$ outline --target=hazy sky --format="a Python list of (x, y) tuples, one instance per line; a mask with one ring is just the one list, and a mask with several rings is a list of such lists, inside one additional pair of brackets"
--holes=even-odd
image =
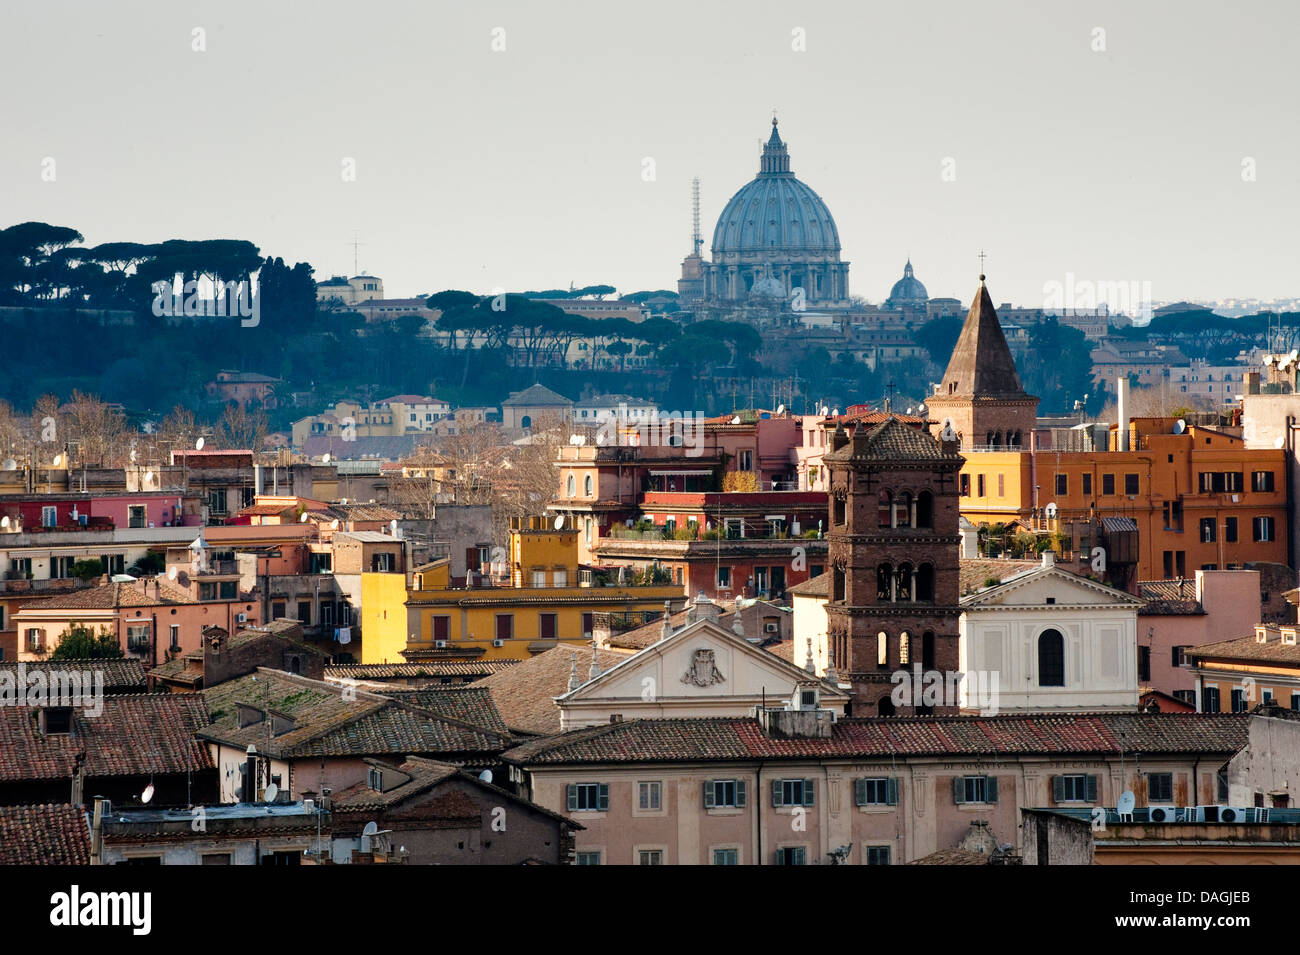
[[(319, 280), (352, 269), (352, 236), (359, 233), (361, 269), (383, 277), (388, 295), (405, 296), (453, 287), (482, 291), (609, 283), (621, 289), (673, 288), (689, 246), (691, 177), (701, 176), (706, 251), (717, 216), (730, 195), (753, 177), (775, 107), (796, 175), (821, 194), (837, 220), (854, 294), (882, 300), (909, 255), (931, 295), (972, 296), (982, 247), (994, 301), (1039, 304), (1049, 281), (1150, 282), (1154, 299), (1299, 296), (1300, 66), (1289, 46), (1300, 28), (1298, 3), (1111, 2), (588, 2), (466, 3), (82, 2), (6, 0), (0, 11), (0, 226), (31, 219), (76, 227), (89, 242), (225, 237), (250, 239), (268, 254), (312, 262)], [(356, 162), (356, 182), (342, 181), (344, 157)], [(205, 30), (206, 52), (193, 51), (195, 27)], [(54, 159), (55, 182), (41, 180), (46, 157)], [(504, 29), (505, 51), (493, 51), (494, 28)], [(1254, 160), (1255, 182), (1242, 181), (1246, 157)], [(643, 180), (644, 158), (654, 159), (654, 181)], [(941, 178), (948, 157), (957, 179)]]

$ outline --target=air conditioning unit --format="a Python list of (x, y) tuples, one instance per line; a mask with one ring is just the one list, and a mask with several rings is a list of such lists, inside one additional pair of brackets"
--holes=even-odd
[(236, 621), (239, 623), (243, 623), (247, 622), (247, 614), (241, 612), (236, 615)]
[(503, 639), (493, 639), (493, 647), (503, 647), (505, 642)]
[(1218, 821), (1224, 823), (1236, 823), (1257, 821), (1255, 816), (1258, 811), (1255, 807), (1243, 807), (1221, 806), (1218, 810)]
[(770, 622), (765, 624), (765, 632), (770, 633), (775, 633), (779, 632), (779, 624), (774, 622)]
[(442, 649), (446, 648), (447, 644), (447, 640), (435, 640), (434, 642), (435, 648)]
[(1174, 807), (1157, 806), (1149, 809), (1149, 821), (1152, 823), (1170, 823), (1180, 821), (1180, 813), (1178, 809)]

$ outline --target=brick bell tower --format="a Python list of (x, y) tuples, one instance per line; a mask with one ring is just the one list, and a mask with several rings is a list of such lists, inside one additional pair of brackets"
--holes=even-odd
[(873, 427), (859, 426), (851, 438), (840, 425), (833, 434), (824, 462), (829, 470), (829, 526), (828, 645), (838, 672), (852, 683), (854, 716), (956, 714), (956, 704), (924, 706), (918, 693), (915, 706), (895, 706), (891, 699), (894, 671), (957, 672), (959, 668), (959, 556), (960, 552), (958, 475), (964, 461), (954, 440), (942, 440), (892, 417)]

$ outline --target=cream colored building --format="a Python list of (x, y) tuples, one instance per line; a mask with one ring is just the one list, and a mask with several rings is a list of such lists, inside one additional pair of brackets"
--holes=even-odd
[[(1137, 612), (1144, 600), (1056, 567), (1052, 551), (1045, 551), (1042, 565), (963, 598), (960, 634), (961, 707), (979, 710), (993, 704), (998, 712), (1135, 710), (1138, 702), (1137, 649)], [(991, 687), (997, 691), (981, 700), (973, 697), (980, 687)]]
[[(798, 687), (816, 683), (822, 708), (842, 718), (850, 693), (817, 678), (750, 641), (744, 634), (724, 629), (711, 619), (697, 619), (637, 653), (616, 666), (577, 685), (555, 700), (561, 710), (561, 730), (608, 724), (616, 720), (680, 717), (742, 717), (750, 715), (756, 706), (791, 698)], [(579, 679), (579, 663), (585, 675), (588, 667), (575, 654), (571, 684)], [(703, 613), (697, 602), (691, 613)]]

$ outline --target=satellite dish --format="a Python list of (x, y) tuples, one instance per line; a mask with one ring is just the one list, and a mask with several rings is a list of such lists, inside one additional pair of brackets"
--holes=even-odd
[(564, 525), (564, 519), (563, 515), (557, 515), (554, 521), (553, 525), (555, 530), (562, 530)]
[(63, 458), (63, 454), (59, 454), (54, 457), (51, 466), (57, 468), (61, 465)]
[(906, 411), (906, 414), (911, 415), (912, 415), (915, 409), (911, 406), (909, 406)]
[(337, 530), (340, 525), (339, 519), (334, 519), (330, 525), (332, 530)]
[(205, 441), (203, 437), (199, 437), (195, 444), (195, 449), (200, 451), (204, 448)]
[(360, 849), (362, 853), (371, 851), (371, 846), (372, 838), (379, 832), (379, 828), (376, 822), (372, 821), (367, 823), (363, 829), (360, 840), (361, 844)]
[(733, 424), (740, 424), (742, 419), (738, 416), (734, 416), (730, 423)]
[(322, 455), (322, 464), (327, 464), (331, 461), (331, 456), (328, 452)]
[(785, 405), (783, 403), (778, 406), (777, 413), (779, 415), (784, 413), (786, 409)]
[(1117, 802), (1117, 812), (1121, 814), (1128, 814), (1132, 813), (1135, 806), (1135, 798), (1134, 793), (1130, 790), (1125, 790), (1120, 796)]
[(1057, 506), (1055, 502), (1049, 502), (1045, 508), (1045, 513), (1048, 518), (1054, 518), (1057, 516), (1058, 510)]
[(827, 416), (829, 413), (829, 407), (823, 404), (820, 409), (820, 414), (823, 416)]
[(1269, 367), (1273, 364), (1275, 359), (1273, 355), (1268, 355), (1263, 358), (1263, 363), (1265, 367)]
[(130, 461), (133, 463), (136, 461), (137, 455), (136, 449), (134, 447), (130, 450), (129, 457)]
[(1180, 418), (1174, 423), (1174, 434), (1181, 434), (1185, 433), (1187, 426), (1185, 420)]
[(269, 803), (275, 801), (279, 793), (279, 788), (275, 783), (271, 783), (264, 789), (264, 801)]
[(307, 522), (309, 516), (307, 512), (305, 512), (299, 516), (300, 523), (304, 523)]
[(926, 409), (926, 405), (924, 403), (920, 403), (916, 409), (917, 413), (924, 413)]
[(154, 472), (150, 471), (147, 471), (144, 476), (145, 484), (152, 482), (154, 479)]
[(3, 470), (15, 470), (17, 466), (16, 460), (12, 458), (7, 458), (3, 463)]
[(8, 516), (3, 516), (5, 517), (0, 518), (0, 528), (7, 529), (10, 525), (10, 520)]
[(168, 579), (172, 581), (176, 580), (178, 576), (178, 569), (174, 566), (168, 569), (167, 575)]
[[(1285, 436), (1279, 435), (1274, 442), (1274, 447), (1278, 449), (1284, 448), (1285, 440)], [(7, 521), (7, 517), (5, 520)]]
[(141, 799), (142, 803), (146, 804), (150, 803), (155, 793), (155, 788), (152, 782), (147, 785), (141, 795)]
[(394, 518), (389, 522), (390, 531), (394, 536), (396, 535), (398, 526), (398, 521)]
[(490, 769), (486, 769), (479, 774), (478, 778), (485, 783), (492, 783), (493, 779), (493, 774)]
[(839, 411), (838, 407), (837, 407), (832, 410), (832, 415), (835, 416), (839, 417)]

